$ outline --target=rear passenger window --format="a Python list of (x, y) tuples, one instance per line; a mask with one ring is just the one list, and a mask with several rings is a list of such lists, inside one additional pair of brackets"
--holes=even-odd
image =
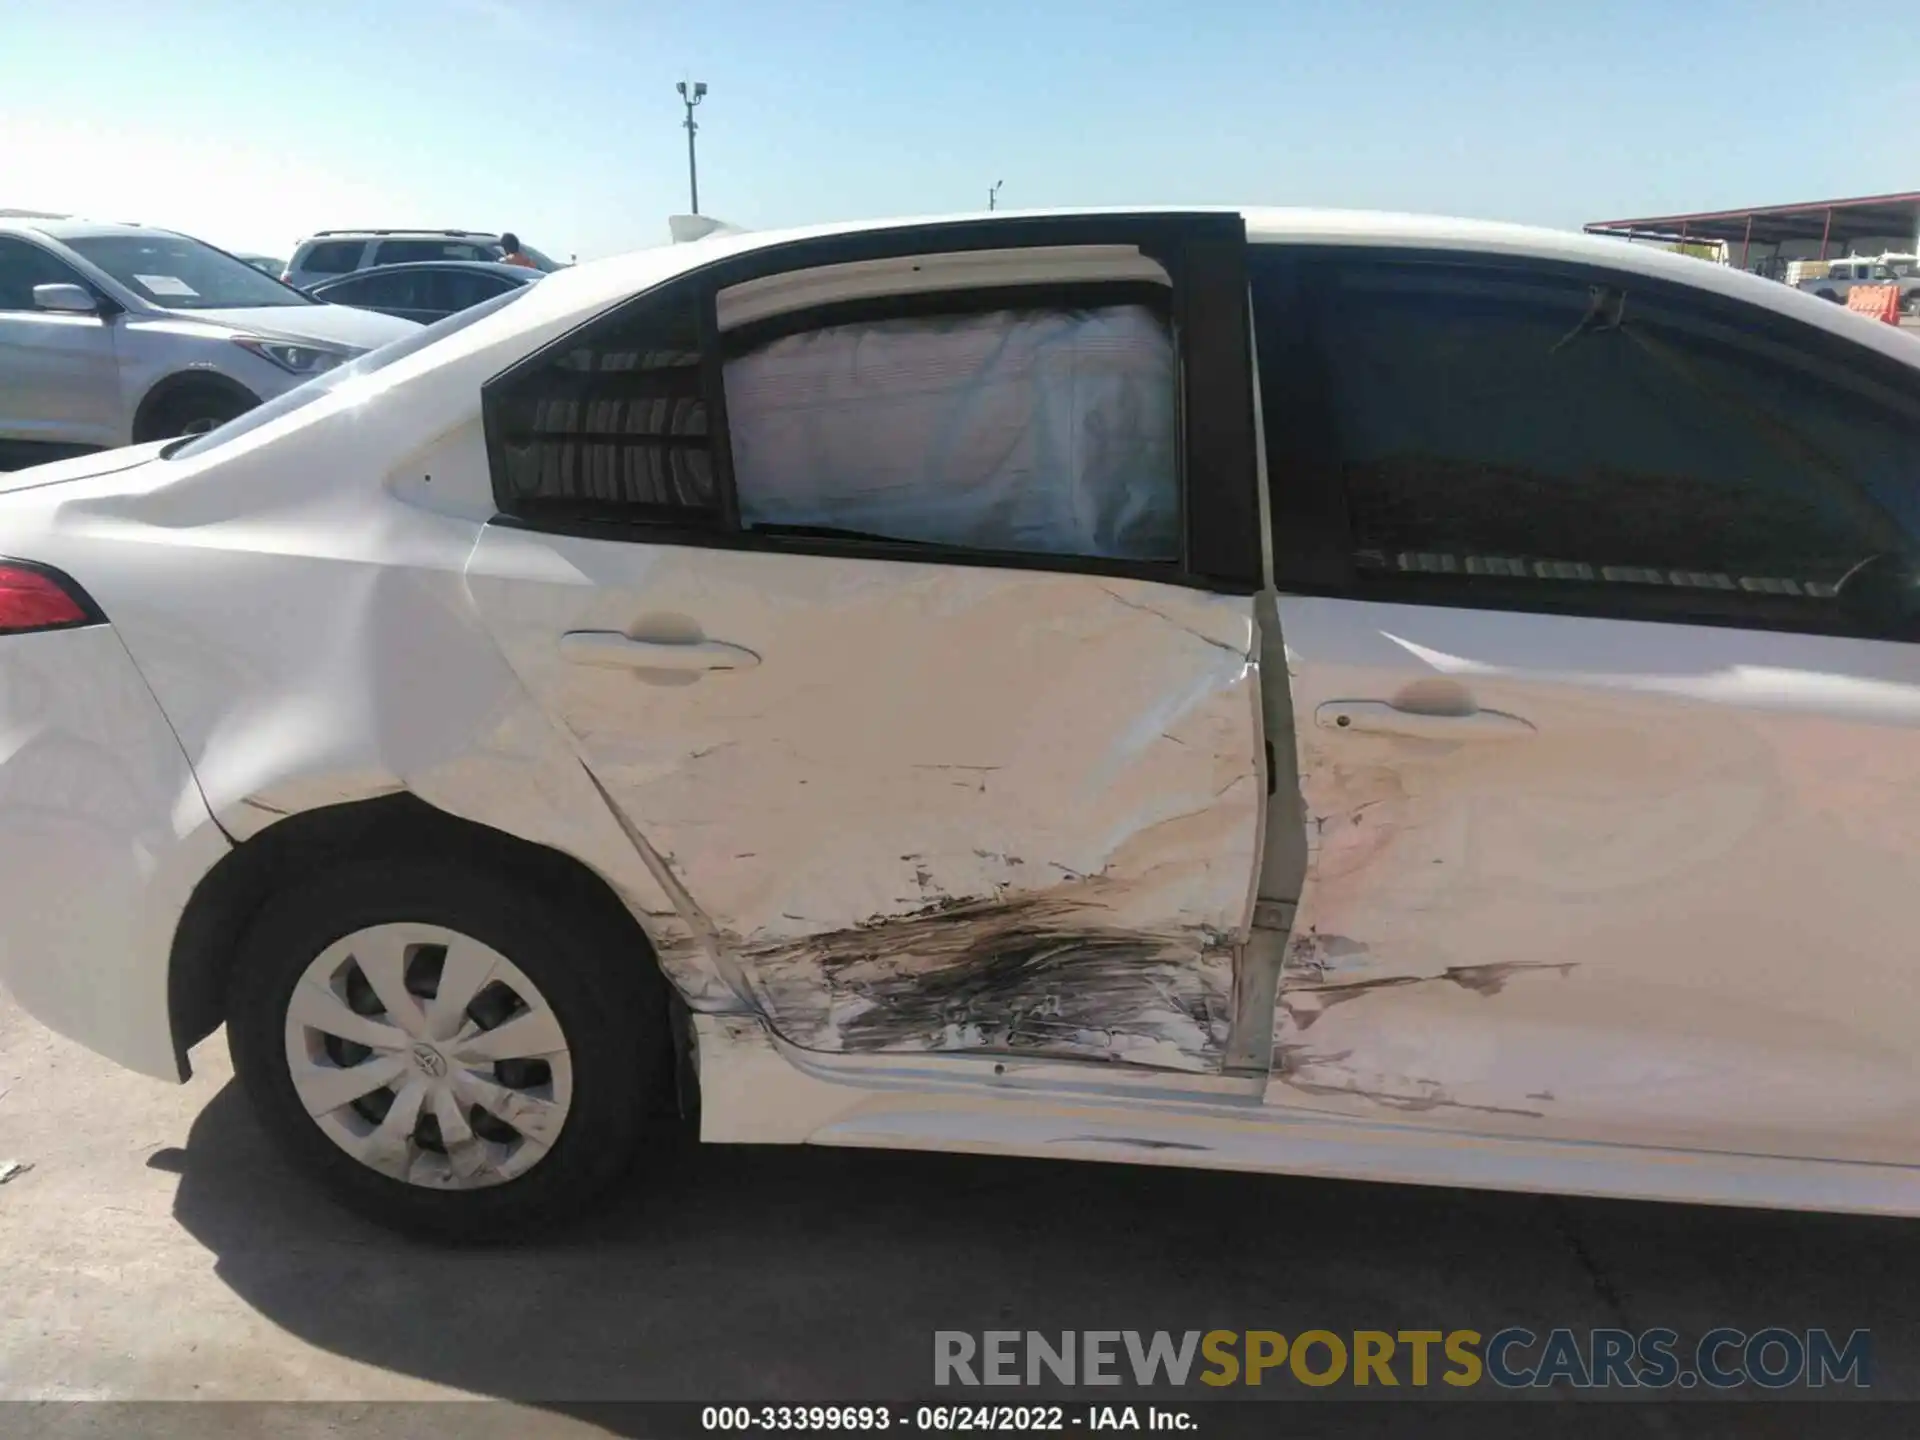
[(294, 267), (300, 273), (330, 275), (351, 273), (357, 268), (365, 242), (357, 241), (317, 242)]
[(1920, 532), (1920, 388), (1906, 368), (1756, 308), (1629, 276), (1436, 262), (1319, 259), (1301, 264), (1297, 306), (1282, 301), (1283, 286), (1256, 280), (1256, 311), (1271, 467), (1293, 502), (1278, 505), (1277, 547), (1289, 521), (1335, 533), (1354, 586), (1444, 603), (1578, 609), (1613, 615), (1849, 629), (1868, 622), (1846, 604), (1905, 563)]
[(1163, 302), (1005, 308), (913, 316), (883, 315), (780, 334), (736, 349), (723, 374), (740, 522), (749, 529), (834, 531), (977, 550), (1044, 553), (1126, 560), (1173, 561), (1179, 555), (1180, 505), (1175, 347)]
[(749, 533), (918, 543), (965, 550), (1156, 562), (1178, 561), (1182, 526), (1176, 362), (1166, 288), (1111, 286), (1072, 305), (979, 301), (971, 309), (884, 300), (778, 318), (728, 333), (703, 356), (694, 291), (643, 305), (568, 348), (488, 387), (502, 507), (514, 513), (647, 522), (718, 523), (722, 512), (711, 437), (710, 394), (723, 396), (738, 527)]
[(610, 325), (598, 326), (487, 387), (486, 409), (497, 495), (504, 511), (531, 517), (572, 518), (618, 522), (714, 523), (719, 517), (708, 403), (703, 392), (699, 313), (694, 293), (684, 288), (628, 309)]
[(501, 513), (537, 528), (653, 527), (654, 543), (1130, 575), (1240, 594), (1259, 588), (1261, 552), (1243, 222), (1212, 215), (1050, 221), (1007, 228), (1022, 244), (997, 245), (961, 226), (954, 247), (838, 242), (795, 246), (796, 253), (727, 255), (608, 311), (499, 374), (482, 388), (493, 490)]

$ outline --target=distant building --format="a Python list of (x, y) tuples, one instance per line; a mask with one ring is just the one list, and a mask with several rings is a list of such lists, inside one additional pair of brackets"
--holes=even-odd
[(1920, 242), (1920, 192), (1730, 210), (1591, 222), (1584, 227), (1588, 233), (1681, 246), (1722, 242), (1727, 248), (1727, 263), (1783, 279), (1790, 261), (1821, 260), (1855, 254), (1914, 253)]

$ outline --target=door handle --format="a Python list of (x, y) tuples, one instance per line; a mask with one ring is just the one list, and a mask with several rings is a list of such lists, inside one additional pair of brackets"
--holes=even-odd
[(1464, 714), (1438, 714), (1405, 710), (1383, 701), (1338, 701), (1321, 705), (1316, 711), (1316, 723), (1323, 728), (1367, 734), (1386, 735), (1446, 741), (1477, 741), (1526, 738), (1536, 733), (1535, 727), (1525, 720), (1499, 711), (1479, 710)]
[(562, 658), (573, 663), (605, 668), (689, 672), (746, 670), (758, 665), (759, 657), (749, 650), (717, 641), (670, 642), (637, 640), (615, 631), (577, 631), (564, 634), (558, 644)]

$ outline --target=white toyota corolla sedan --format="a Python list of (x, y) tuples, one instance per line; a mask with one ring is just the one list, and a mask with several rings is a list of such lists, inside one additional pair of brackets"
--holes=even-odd
[(125, 1067), (174, 1082), (221, 1023), (260, 1119), (315, 1182), (387, 1222), (434, 1235), (527, 1236), (589, 1200), (690, 1119), (704, 1139), (966, 1150), (1777, 1206), (1920, 1214), (1920, 343), (1809, 295), (1691, 258), (1574, 235), (1383, 215), (1230, 210), (1010, 215), (713, 238), (569, 270), (345, 366), (207, 435), (25, 471), (0, 482), (0, 975), (27, 1011)]

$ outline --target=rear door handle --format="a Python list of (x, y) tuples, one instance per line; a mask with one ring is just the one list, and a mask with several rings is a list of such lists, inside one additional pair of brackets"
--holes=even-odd
[(1437, 714), (1405, 710), (1383, 701), (1339, 701), (1321, 705), (1316, 711), (1316, 723), (1322, 728), (1369, 734), (1401, 736), (1444, 741), (1477, 741), (1526, 738), (1536, 733), (1535, 727), (1525, 720), (1499, 711), (1479, 710), (1465, 714)]
[(605, 668), (689, 672), (746, 670), (758, 665), (759, 657), (747, 649), (716, 641), (671, 642), (636, 640), (619, 632), (577, 631), (563, 635), (558, 646), (563, 659), (573, 663)]

